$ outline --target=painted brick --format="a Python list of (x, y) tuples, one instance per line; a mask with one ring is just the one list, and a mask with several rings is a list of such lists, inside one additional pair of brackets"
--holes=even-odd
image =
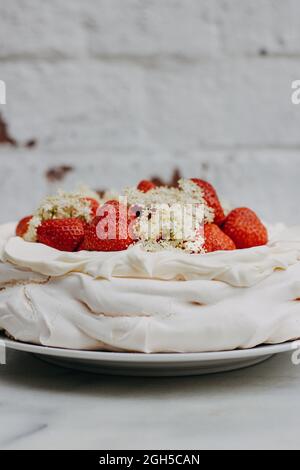
[(124, 60), (138, 58), (142, 61), (148, 58), (170, 56), (174, 58), (197, 59), (205, 57), (211, 58), (220, 55), (232, 55), (257, 54), (263, 50), (272, 54), (291, 55), (300, 54), (300, 33), (298, 25), (299, 7), (299, 0), (170, 0), (91, 0), (83, 1), (77, 0), (54, 0), (42, 3), (38, 0), (11, 0), (0, 4), (1, 27), (0, 32), (0, 58), (7, 60), (26, 58), (30, 60), (45, 58), (52, 60), (67, 58), (96, 56)]
[(133, 64), (71, 61), (55, 64), (44, 62), (28, 64), (20, 63), (6, 63), (1, 66), (1, 76), (7, 83), (7, 105), (2, 108), (11, 127), (12, 134), (19, 140), (36, 137), (42, 147), (84, 149), (104, 148), (113, 149), (155, 149), (159, 152), (166, 150), (177, 152), (201, 148), (238, 147), (292, 147), (300, 145), (299, 121), (300, 107), (291, 104), (291, 82), (299, 77), (299, 65), (296, 59), (276, 59), (250, 58), (241, 60), (234, 59), (182, 66), (168, 61), (160, 68), (153, 67), (141, 68)]
[(222, 45), (220, 50), (225, 54), (232, 54), (236, 55), (251, 54), (255, 54), (296, 55), (300, 53), (300, 31), (298, 26), (299, 18), (300, 5), (298, 0), (248, 0), (244, 1), (236, 0), (216, 0), (214, 9), (215, 15), (215, 20), (218, 28), (220, 41)]
[(210, 0), (164, 0), (102, 0), (98, 2), (94, 2), (92, 7), (85, 11), (90, 28), (89, 35), (91, 52), (96, 55), (118, 55), (123, 54), (144, 57), (155, 55), (176, 55), (189, 57), (200, 56), (214, 56), (218, 50), (218, 33), (214, 19), (214, 3)]
[(78, 0), (51, 0), (51, 2), (42, 2), (38, 0), (12, 0), (1, 2), (0, 7), (1, 26), (0, 31), (0, 59), (10, 60), (23, 59), (31, 60), (43, 58), (44, 59), (54, 60), (67, 57), (81, 56), (87, 51), (86, 46), (86, 37), (84, 25), (82, 23), (83, 14)]
[[(168, 180), (175, 166), (179, 167), (184, 177), (197, 176), (208, 179), (214, 184), (222, 198), (231, 202), (233, 206), (249, 206), (258, 212), (266, 221), (273, 222), (281, 221), (291, 224), (300, 223), (300, 217), (298, 209), (300, 170), (298, 151), (221, 151), (195, 152), (178, 155), (171, 153), (158, 154), (154, 152), (141, 153), (125, 152), (87, 152), (83, 155), (79, 153), (45, 152), (38, 150), (17, 152), (5, 148), (0, 150), (0, 183), (2, 204), (0, 214), (0, 223), (20, 218), (34, 209), (44, 195), (54, 192), (60, 187), (70, 190), (83, 183), (87, 184), (96, 189), (111, 188), (119, 189), (127, 185), (135, 185), (139, 180), (158, 174)], [(64, 181), (50, 184), (45, 175), (48, 168), (61, 164), (73, 166), (75, 171), (69, 172)]]

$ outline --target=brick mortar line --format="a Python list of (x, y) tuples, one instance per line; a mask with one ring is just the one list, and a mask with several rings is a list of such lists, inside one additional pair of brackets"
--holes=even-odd
[[(58, 147), (54, 148), (41, 146), (33, 150), (21, 148), (12, 148), (9, 146), (3, 145), (0, 149), (0, 153), (13, 153), (15, 154), (20, 153), (27, 154), (30, 156), (43, 154), (66, 157), (71, 156), (80, 156), (84, 152), (89, 155), (100, 154), (98, 155), (109, 153), (119, 155), (131, 154), (144, 156), (143, 155), (165, 154), (172, 156), (190, 155), (205, 152), (239, 152), (239, 153), (252, 151), (255, 152), (270, 152), (275, 151), (300, 152), (300, 145), (275, 145), (245, 145), (241, 144), (239, 145), (226, 146), (218, 145), (213, 146), (205, 145), (201, 146), (201, 147), (188, 149), (184, 152), (175, 148), (174, 149), (166, 148), (161, 148), (156, 151), (150, 148), (118, 147), (72, 147), (68, 146), (64, 147)], [(0, 164), (4, 162), (1, 160)]]
[(163, 65), (170, 63), (188, 65), (200, 65), (204, 63), (224, 63), (227, 61), (238, 62), (247, 59), (252, 60), (267, 61), (276, 59), (281, 60), (285, 59), (296, 60), (300, 59), (300, 53), (274, 53), (270, 52), (265, 55), (261, 55), (258, 51), (257, 53), (231, 54), (224, 54), (220, 53), (215, 55), (207, 56), (192, 56), (181, 54), (147, 54), (143, 55), (133, 54), (100, 54), (71, 56), (60, 54), (44, 54), (40, 55), (22, 54), (13, 54), (5, 56), (0, 56), (0, 63), (36, 63), (59, 64), (67, 62), (76, 62), (80, 63), (84, 62), (109, 63), (136, 65), (144, 67)]

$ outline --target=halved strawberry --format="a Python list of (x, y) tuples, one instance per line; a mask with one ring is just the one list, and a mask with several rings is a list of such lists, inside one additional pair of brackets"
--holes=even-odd
[(225, 234), (216, 224), (204, 224), (204, 237), (205, 241), (204, 248), (207, 253), (216, 251), (221, 250), (235, 250), (236, 246), (230, 237)]
[(219, 199), (215, 189), (214, 188), (211, 184), (203, 180), (195, 178), (190, 179), (195, 183), (202, 189), (203, 193), (204, 200), (206, 201), (207, 205), (213, 209), (215, 214), (214, 223), (220, 226), (224, 220), (225, 219), (225, 215)]
[(29, 227), (29, 224), (33, 216), (28, 216), (24, 218), (18, 223), (18, 224), (16, 228), (16, 235), (23, 238), (27, 232)]
[(146, 193), (151, 190), (156, 188), (156, 185), (151, 181), (147, 180), (143, 180), (138, 184), (137, 189), (145, 193)]
[(127, 207), (121, 204), (117, 201), (108, 201), (101, 209), (101, 214), (95, 218), (85, 229), (85, 237), (80, 249), (90, 251), (122, 251), (127, 249), (134, 241), (128, 232), (129, 226), (132, 219), (128, 215)]
[(268, 233), (266, 228), (255, 213), (250, 208), (237, 208), (230, 212), (226, 218), (222, 226), (222, 230), (234, 241), (237, 247), (241, 249), (264, 245), (268, 243)]
[(79, 218), (72, 218), (68, 219), (53, 219), (45, 221), (37, 228), (37, 241), (53, 248), (63, 251), (72, 252), (77, 250), (84, 238), (84, 224)]

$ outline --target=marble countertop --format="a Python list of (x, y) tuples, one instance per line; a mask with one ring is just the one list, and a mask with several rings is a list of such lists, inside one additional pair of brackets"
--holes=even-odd
[(124, 449), (218, 449), (243, 448), (300, 449), (299, 429), (300, 415), (300, 366), (292, 365), (290, 353), (274, 357), (258, 366), (225, 374), (197, 377), (165, 378), (135, 378), (100, 376), (77, 372), (53, 366), (25, 353), (8, 352), (7, 365), (0, 367), (0, 449), (96, 449), (101, 450)]

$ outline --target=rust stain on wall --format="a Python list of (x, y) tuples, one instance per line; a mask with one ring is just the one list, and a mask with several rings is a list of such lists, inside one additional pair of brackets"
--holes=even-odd
[(178, 182), (182, 177), (180, 170), (177, 167), (173, 172), (173, 173), (170, 180), (169, 181), (165, 181), (161, 178), (157, 176), (153, 176), (151, 179), (151, 180), (155, 185), (160, 187), (161, 186), (176, 187), (174, 188), (178, 187)]
[(37, 144), (37, 143), (36, 139), (31, 139), (29, 140), (25, 143), (25, 147), (28, 148), (32, 148), (36, 146)]
[(52, 167), (54, 168), (49, 168), (46, 173), (46, 177), (50, 182), (54, 182), (61, 181), (65, 178), (67, 174), (73, 171), (75, 169), (71, 166), (67, 165), (60, 165), (62, 166)]
[(8, 127), (7, 124), (2, 117), (0, 113), (0, 143), (1, 145), (8, 144), (13, 146), (17, 146), (17, 142), (16, 141), (9, 133)]
[[(173, 187), (175, 188), (178, 187), (178, 181), (182, 178), (182, 174), (178, 168), (175, 168), (171, 177), (169, 181), (166, 181), (162, 179), (162, 178), (158, 176), (154, 176), (149, 179), (157, 186), (160, 187), (162, 186)], [(106, 191), (105, 189), (98, 189), (94, 191), (96, 191), (98, 195), (102, 198), (104, 195)]]
[(32, 148), (36, 146), (37, 144), (37, 140), (35, 139), (31, 139), (26, 142), (22, 144), (20, 144), (17, 140), (12, 137), (9, 131), (8, 126), (8, 125), (0, 113), (0, 145), (11, 145), (15, 147), (19, 146), (19, 145), (23, 146), (27, 148)]

